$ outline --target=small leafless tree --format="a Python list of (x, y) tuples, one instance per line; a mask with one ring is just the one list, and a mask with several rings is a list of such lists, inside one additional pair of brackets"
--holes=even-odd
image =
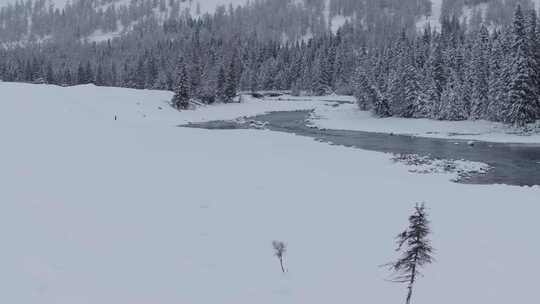
[(427, 216), (425, 204), (416, 204), (415, 210), (409, 218), (409, 227), (403, 232), (396, 237), (397, 247), (396, 251), (401, 252), (401, 256), (397, 261), (387, 264), (393, 273), (392, 282), (403, 283), (408, 283), (407, 287), (408, 291), (406, 300), (406, 304), (410, 304), (414, 285), (418, 277), (422, 275), (418, 269), (433, 262), (433, 249), (428, 238), (431, 231), (429, 225), (430, 223)]
[(284, 254), (286, 253), (287, 247), (285, 243), (280, 241), (273, 241), (272, 244), (274, 250), (274, 254), (279, 260), (282, 272), (285, 273), (286, 271), (284, 267), (283, 260)]

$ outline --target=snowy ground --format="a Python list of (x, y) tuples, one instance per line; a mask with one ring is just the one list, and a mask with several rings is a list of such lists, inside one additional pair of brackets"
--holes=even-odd
[(522, 132), (504, 124), (486, 121), (460, 121), (456, 122), (448, 121), (441, 121), (425, 119), (408, 119), (392, 117), (383, 119), (372, 116), (370, 112), (360, 111), (355, 104), (344, 104), (337, 107), (326, 106), (322, 107), (317, 107), (310, 120), (311, 125), (321, 128), (385, 133), (404, 134), (424, 137), (475, 140), (493, 142), (522, 143), (540, 143), (540, 125), (533, 127), (533, 131), (525, 134)]
[[(385, 282), (387, 272), (378, 266), (395, 258), (393, 237), (405, 227), (408, 214), (416, 202), (426, 201), (433, 221), (433, 244), (437, 249), (437, 262), (426, 270), (415, 291), (414, 303), (461, 303), (536, 303), (540, 248), (537, 240), (540, 187), (476, 186), (451, 183), (446, 175), (412, 174), (407, 166), (393, 163), (389, 155), (329, 145), (293, 135), (257, 130), (212, 131), (174, 127), (183, 122), (248, 115), (276, 108), (303, 108), (306, 104), (286, 102), (264, 103), (257, 102), (179, 113), (165, 106), (169, 93), (85, 86), (72, 88), (0, 83), (0, 184), (4, 186), (0, 192), (0, 303), (80, 304), (197, 303), (401, 303), (406, 291), (403, 286)], [(270, 246), (273, 239), (287, 242), (290, 248), (285, 261), (289, 272), (283, 276)]]

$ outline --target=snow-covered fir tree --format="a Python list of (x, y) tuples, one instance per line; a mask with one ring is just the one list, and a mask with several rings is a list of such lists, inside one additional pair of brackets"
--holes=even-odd
[(490, 48), (489, 33), (486, 26), (482, 25), (479, 31), (473, 47), (472, 60), (470, 73), (472, 81), (471, 119), (477, 119), (486, 118), (487, 114), (487, 108), (489, 100), (489, 54)]
[(511, 123), (517, 126), (522, 127), (529, 123), (534, 122), (536, 115), (536, 110), (535, 89), (532, 83), (533, 70), (527, 57), (526, 53), (520, 46), (515, 55), (516, 56), (512, 64), (512, 74), (508, 95), (509, 107), (504, 115), (506, 122)]
[(178, 73), (176, 81), (172, 103), (177, 109), (181, 110), (185, 110), (189, 108), (190, 98), (190, 82), (185, 64), (183, 59), (181, 59), (178, 65), (177, 70), (178, 68)]
[(396, 261), (389, 264), (390, 269), (393, 273), (392, 281), (399, 283), (407, 283), (407, 291), (406, 304), (411, 303), (413, 293), (413, 289), (416, 282), (421, 275), (421, 268), (426, 266), (434, 261), (433, 254), (434, 250), (429, 239), (431, 232), (430, 223), (425, 204), (417, 204), (413, 213), (409, 218), (409, 224), (408, 228), (396, 237), (396, 242), (398, 246), (397, 251), (401, 253), (401, 257)]
[(459, 78), (458, 72), (453, 70), (450, 74), (450, 78), (447, 82), (447, 86), (446, 87), (441, 98), (439, 112), (439, 119), (456, 121), (460, 120), (464, 120), (468, 117), (466, 105), (465, 100), (463, 97), (464, 92), (464, 88), (463, 84)]
[(512, 59), (511, 64), (508, 68), (511, 71), (510, 76), (508, 96), (508, 106), (503, 114), (505, 121), (514, 125), (522, 127), (526, 124), (534, 121), (536, 117), (537, 94), (537, 89), (535, 86), (535, 61), (532, 48), (533, 44), (530, 40), (530, 36), (527, 31), (523, 14), (519, 5), (518, 5), (515, 12), (512, 28), (513, 37), (512, 41), (511, 50)]

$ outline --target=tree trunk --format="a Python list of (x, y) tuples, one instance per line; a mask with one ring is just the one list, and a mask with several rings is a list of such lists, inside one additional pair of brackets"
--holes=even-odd
[(407, 294), (406, 304), (410, 304), (412, 295), (413, 287), (413, 285), (411, 284), (409, 284), (408, 289), (408, 296)]
[(416, 253), (414, 257), (413, 264), (411, 272), (411, 279), (409, 283), (408, 289), (408, 293), (406, 301), (406, 304), (410, 304), (412, 296), (413, 288), (415, 282), (416, 274), (416, 267), (418, 259), (418, 253)]
[(283, 273), (285, 273), (285, 271), (283, 263), (283, 259), (281, 256), (279, 260), (280, 260), (280, 265)]

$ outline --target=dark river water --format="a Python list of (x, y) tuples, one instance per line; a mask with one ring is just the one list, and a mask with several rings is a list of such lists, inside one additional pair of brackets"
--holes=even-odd
[[(492, 167), (487, 174), (473, 175), (459, 182), (477, 184), (503, 184), (525, 186), (540, 185), (540, 144), (511, 144), (480, 142), (474, 142), (473, 146), (464, 140), (423, 138), (419, 137), (344, 130), (322, 130), (306, 126), (306, 119), (310, 116), (310, 111), (294, 111), (292, 112), (275, 112), (263, 115), (247, 118), (247, 121), (265, 122), (265, 128), (275, 131), (291, 133), (302, 136), (310, 137), (328, 143), (367, 150), (400, 154), (415, 154), (439, 159), (466, 160), (486, 163)], [(206, 123), (188, 125), (192, 127), (210, 129), (229, 129), (250, 128), (249, 124), (244, 124), (232, 121), (215, 121)]]

